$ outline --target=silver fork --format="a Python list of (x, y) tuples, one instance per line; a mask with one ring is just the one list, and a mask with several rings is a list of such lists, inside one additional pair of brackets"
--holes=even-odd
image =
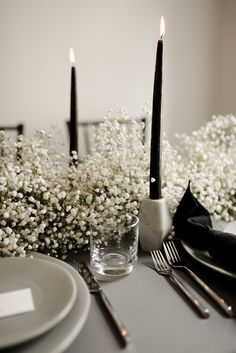
[(208, 318), (210, 314), (208, 309), (204, 307), (202, 303), (197, 299), (194, 296), (185, 286), (183, 282), (178, 278), (175, 276), (173, 271), (164, 258), (160, 250), (154, 250), (156, 251), (151, 251), (151, 254), (156, 271), (160, 274), (169, 277), (169, 278), (183, 293), (190, 301), (198, 311), (201, 315), (204, 318)]
[(196, 282), (214, 301), (225, 313), (228, 317), (233, 317), (234, 313), (232, 307), (230, 306), (214, 291), (200, 278), (191, 270), (183, 264), (182, 259), (181, 259), (175, 244), (173, 241), (168, 241), (163, 243), (163, 246), (166, 257), (168, 262), (171, 267), (184, 270), (184, 271), (190, 275), (192, 279), (196, 281)]

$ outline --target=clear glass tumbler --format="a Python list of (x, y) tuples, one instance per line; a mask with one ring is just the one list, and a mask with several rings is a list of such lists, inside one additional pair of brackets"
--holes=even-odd
[(91, 225), (90, 232), (90, 262), (96, 272), (103, 275), (112, 276), (120, 276), (128, 274), (133, 270), (137, 262), (138, 246), (138, 231), (139, 219), (134, 215), (131, 216), (131, 221), (127, 223), (119, 224), (113, 227), (105, 227), (101, 225), (97, 226)]

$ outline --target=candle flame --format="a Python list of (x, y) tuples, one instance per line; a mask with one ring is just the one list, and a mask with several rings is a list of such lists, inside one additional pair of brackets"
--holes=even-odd
[(160, 23), (160, 36), (162, 40), (165, 33), (165, 25), (164, 18), (162, 15)]
[(70, 63), (73, 65), (75, 62), (75, 56), (73, 48), (70, 48), (69, 53)]

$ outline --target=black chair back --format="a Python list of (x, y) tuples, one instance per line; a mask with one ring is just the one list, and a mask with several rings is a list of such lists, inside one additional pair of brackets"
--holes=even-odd
[(6, 131), (12, 132), (16, 132), (17, 135), (23, 135), (24, 133), (24, 126), (23, 124), (19, 124), (15, 126), (11, 125), (13, 126), (8, 125), (10, 126), (0, 126), (0, 130), (4, 131), (8, 132)]

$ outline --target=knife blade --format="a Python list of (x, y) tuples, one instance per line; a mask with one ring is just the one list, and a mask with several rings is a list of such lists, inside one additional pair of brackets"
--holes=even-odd
[(101, 300), (101, 301), (110, 317), (113, 323), (113, 324), (117, 331), (121, 340), (122, 345), (126, 346), (130, 341), (130, 337), (127, 329), (123, 323), (114, 309), (112, 305), (103, 291), (100, 285), (97, 281), (87, 265), (83, 262), (78, 265), (78, 271), (80, 275), (81, 275), (86, 283), (91, 294), (95, 294), (99, 296)]

